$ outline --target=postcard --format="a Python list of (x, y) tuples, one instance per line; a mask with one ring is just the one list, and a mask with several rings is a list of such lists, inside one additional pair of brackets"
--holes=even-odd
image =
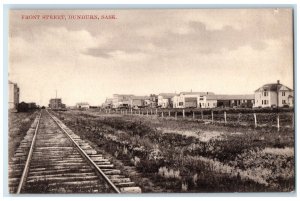
[(44, 10), (9, 9), (8, 113), (9, 117), (8, 174), (9, 194), (77, 194), (81, 193), (102, 194), (119, 193), (123, 194), (180, 193), (200, 193), (295, 192), (295, 138), (294, 83), (294, 39), (293, 8), (228, 8), (206, 9), (202, 8), (184, 9), (175, 8), (137, 9), (94, 9)]

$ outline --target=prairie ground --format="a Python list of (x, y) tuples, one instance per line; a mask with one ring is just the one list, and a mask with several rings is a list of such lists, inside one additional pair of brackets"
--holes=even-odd
[(138, 176), (134, 178), (136, 183), (142, 187), (144, 192), (289, 192), (294, 190), (295, 186), (294, 130), (290, 127), (284, 127), (279, 131), (272, 127), (261, 127), (255, 128), (248, 126), (241, 127), (207, 123), (202, 123), (186, 120), (175, 120), (171, 118), (160, 118), (153, 116), (112, 115), (89, 111), (67, 111), (55, 113), (59, 118), (77, 134), (90, 141), (110, 155), (121, 165), (134, 168)]

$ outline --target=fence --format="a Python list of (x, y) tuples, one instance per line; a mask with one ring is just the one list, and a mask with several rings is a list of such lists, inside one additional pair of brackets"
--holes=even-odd
[(257, 111), (253, 110), (253, 112), (250, 110), (246, 112), (236, 112), (239, 110), (211, 110), (205, 109), (201, 110), (177, 109), (159, 109), (156, 108), (152, 109), (141, 109), (137, 110), (127, 109), (120, 110), (104, 109), (99, 111), (109, 114), (134, 115), (150, 117), (151, 116), (168, 119), (183, 120), (195, 121), (207, 123), (229, 125), (253, 126), (254, 128), (261, 127), (276, 127), (278, 131), (283, 127), (288, 128), (294, 128), (294, 112), (288, 111), (275, 112), (273, 111), (263, 111), (265, 110)]

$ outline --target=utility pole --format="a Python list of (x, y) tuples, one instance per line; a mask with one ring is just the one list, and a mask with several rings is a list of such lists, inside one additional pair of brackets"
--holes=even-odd
[(279, 90), (280, 80), (277, 80), (277, 88), (276, 86), (277, 92), (276, 90), (277, 94), (277, 114), (279, 111)]

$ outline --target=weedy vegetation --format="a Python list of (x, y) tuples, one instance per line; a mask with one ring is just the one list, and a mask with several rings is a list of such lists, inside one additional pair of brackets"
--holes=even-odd
[[(55, 113), (59, 118), (76, 133), (93, 142), (124, 164), (135, 167), (143, 178), (148, 178), (154, 186), (141, 181), (135, 181), (141, 184), (144, 192), (164, 192), (289, 192), (295, 189), (294, 129), (287, 127), (277, 131), (276, 127), (262, 127), (254, 129), (250, 126), (243, 127), (206, 124), (185, 120), (177, 121), (170, 119), (147, 118), (132, 116), (110, 116), (92, 113), (69, 111)], [(262, 117), (268, 119), (268, 114), (261, 113)]]

